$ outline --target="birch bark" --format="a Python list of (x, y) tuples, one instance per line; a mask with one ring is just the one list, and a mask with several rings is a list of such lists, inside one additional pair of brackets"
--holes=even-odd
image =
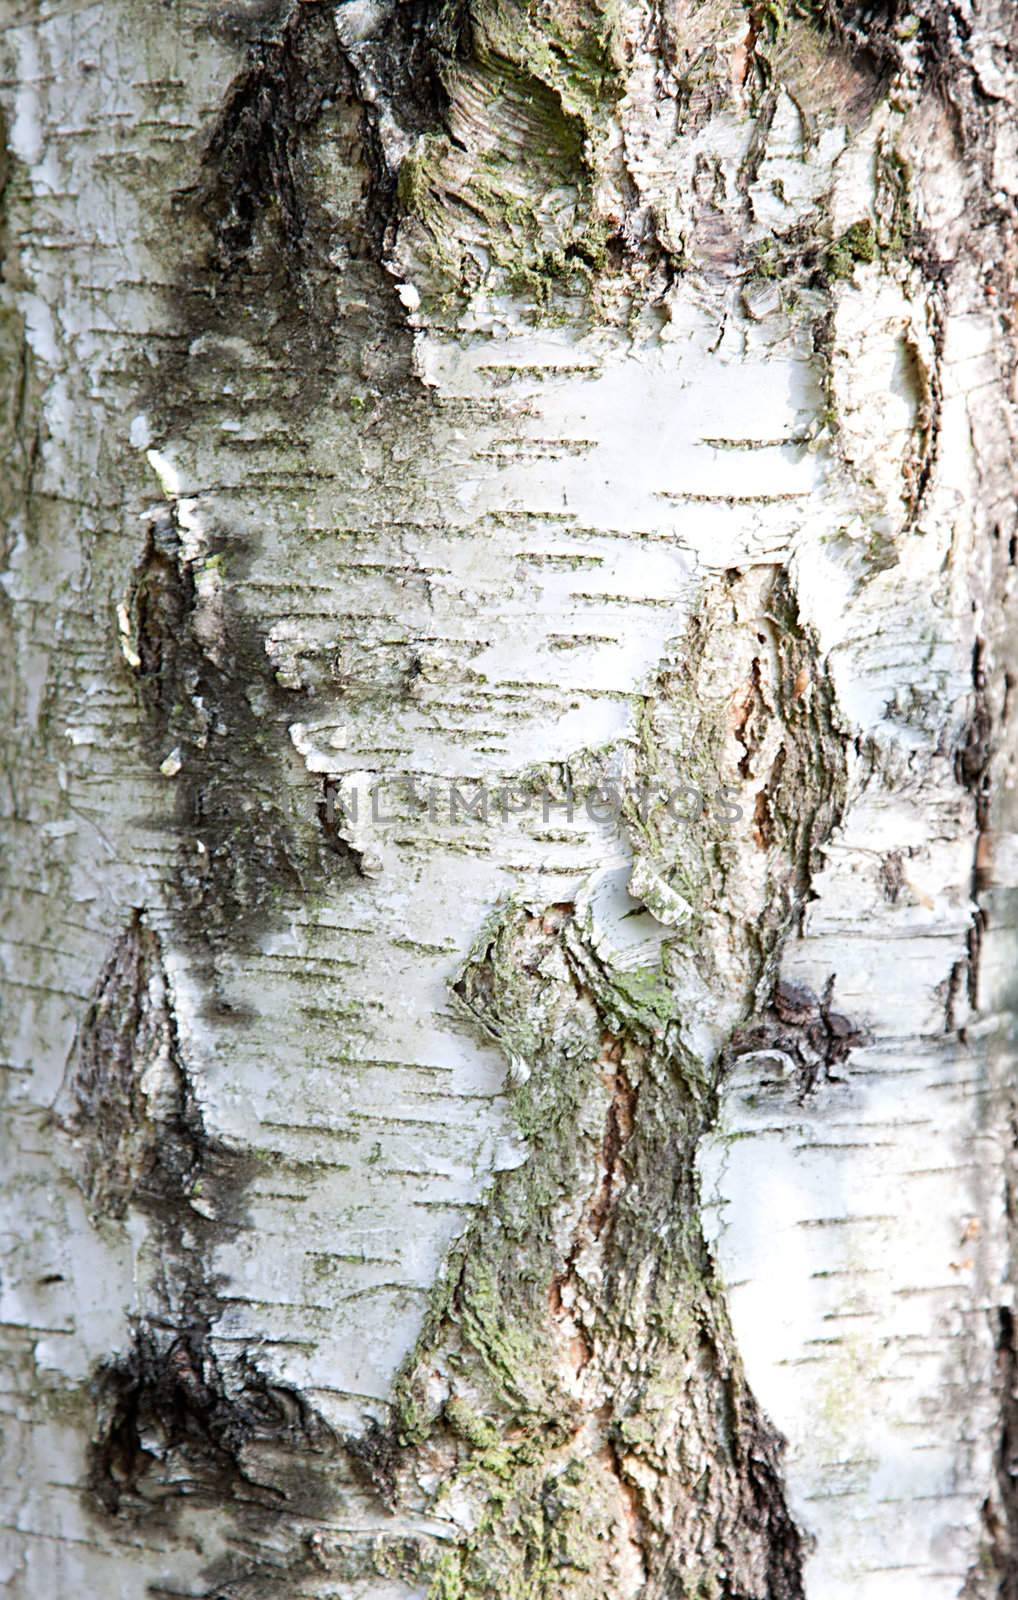
[(3, 1582), (11, 1596), (119, 1596), (816, 1600), (1008, 1596), (1016, 1592), (1015, 1055), (1018, 796), (1015, 779), (1015, 10), (1003, 0), (861, 7), (635, 0), (364, 0), (182, 5), (6, 3), (2, 50), (3, 435), (4, 819)]

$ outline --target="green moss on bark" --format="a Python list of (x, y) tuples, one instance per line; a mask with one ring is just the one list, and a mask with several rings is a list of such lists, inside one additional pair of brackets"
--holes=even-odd
[[(416, 1349), (397, 1380), (391, 1421), (378, 1448), (395, 1501), (453, 1521), (457, 1547), (421, 1541), (415, 1560), (432, 1600), (593, 1600), (640, 1583), (674, 1594), (801, 1596), (801, 1546), (780, 1489), (780, 1447), (746, 1387), (700, 1220), (694, 1152), (717, 1111), (715, 1066), (688, 1046), (680, 1004), (710, 945), (723, 945), (734, 845), (707, 829), (691, 869), (687, 835), (672, 816), (626, 818), (639, 860), (673, 890), (684, 865), (684, 887), (708, 930), (702, 947), (695, 923), (667, 931), (658, 960), (633, 969), (614, 961), (586, 901), (536, 908), (510, 902), (491, 915), (455, 984), (456, 1003), (513, 1063), (512, 1108), (529, 1150), (524, 1165), (498, 1176), (483, 1209), (451, 1256)], [(751, 820), (768, 855), (770, 882), (750, 930), (740, 918), (747, 1009), (809, 884), (815, 847), (837, 816), (843, 759), (830, 705), (788, 586), (757, 575), (723, 580), (648, 696), (634, 757), (638, 777), (697, 749), (708, 767), (723, 762), (732, 691), (716, 646), (718, 629), (745, 662), (748, 685), (737, 741), (765, 803)], [(613, 759), (606, 750), (577, 765), (580, 788)]]
[(600, 148), (623, 83), (611, 8), (587, 3), (551, 17), (539, 7), (480, 0), (461, 12), (455, 50), (441, 57), (439, 71), (448, 99), (442, 127), (420, 136), (400, 167), (396, 188), (400, 224), (399, 245), (430, 308), (468, 293), (481, 284), (527, 298), (543, 317), (557, 296), (584, 293), (609, 264), (607, 245), (612, 226), (596, 212), (593, 195)]

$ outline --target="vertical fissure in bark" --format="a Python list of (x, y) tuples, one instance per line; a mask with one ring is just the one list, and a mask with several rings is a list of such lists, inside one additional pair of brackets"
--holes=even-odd
[(997, 1487), (999, 1498), (999, 1511), (996, 1515), (988, 1511), (988, 1531), (992, 1539), (999, 1581), (998, 1600), (1018, 1600), (1018, 1351), (1013, 1311), (1008, 1307), (1000, 1307), (998, 1314), (998, 1380), (1001, 1399), (1001, 1429), (996, 1458)]

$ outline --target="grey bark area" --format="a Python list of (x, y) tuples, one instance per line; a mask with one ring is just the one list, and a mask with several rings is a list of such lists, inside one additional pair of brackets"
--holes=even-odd
[(72, 5), (6, 0), (0, 47), (0, 342), (3, 892), (0, 1335), (4, 1348), (0, 1582), (11, 1596), (190, 1596), (213, 1600), (944, 1600), (1018, 1596), (1018, 1247), (1015, 362), (1018, 44), (1011, 4), (577, 0), (396, 0)]

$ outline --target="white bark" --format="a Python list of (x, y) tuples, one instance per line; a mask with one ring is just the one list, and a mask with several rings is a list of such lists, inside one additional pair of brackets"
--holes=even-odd
[[(557, 20), (474, 6), (472, 43), (444, 51), (445, 109), (428, 102), (421, 56), (403, 82), (388, 8), (364, 3), (189, 19), (118, 4), (9, 10), (4, 36), (9, 165), (5, 195), (5, 625), (9, 627), (4, 1055), (9, 1111), (0, 1328), (8, 1348), (3, 1581), (17, 1595), (467, 1595), (990, 1596), (1014, 1573), (1007, 1482), (1014, 1124), (1015, 907), (1013, 369), (1014, 64), (1008, 11), (899, 20), (885, 74), (800, 17), (772, 38), (761, 16), (716, 3), (674, 18), (638, 5)], [(589, 814), (583, 800), (604, 781), (733, 787), (741, 819)], [(527, 787), (531, 803), (484, 823), (449, 816), (448, 784)], [(701, 1241), (692, 1152), (727, 1309)], [(578, 798), (542, 817), (539, 789)], [(589, 39), (606, 39), (592, 97)]]

